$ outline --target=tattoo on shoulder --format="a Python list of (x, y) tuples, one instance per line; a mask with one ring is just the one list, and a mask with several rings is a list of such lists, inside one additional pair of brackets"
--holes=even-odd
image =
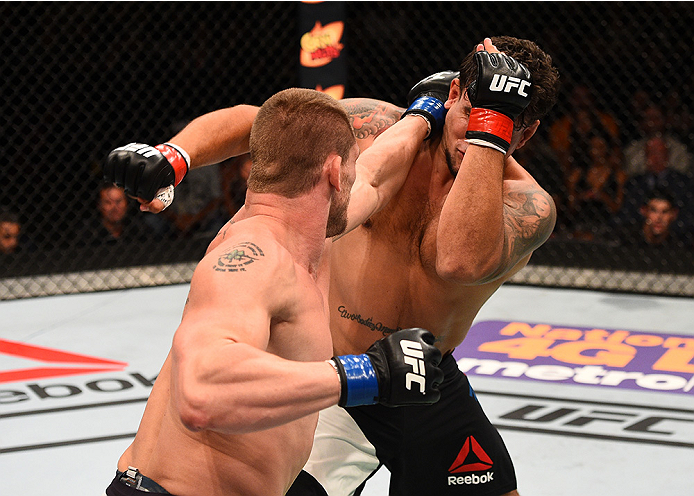
[(236, 221), (235, 221), (232, 219), (231, 219), (221, 228), (222, 239), (225, 239), (227, 233), (229, 229)]
[(242, 242), (225, 251), (218, 259), (213, 270), (225, 272), (242, 272), (247, 270), (248, 266), (257, 261), (264, 256), (262, 249), (252, 242)]
[(505, 227), (506, 231), (505, 252), (513, 264), (546, 241), (553, 229), (556, 219), (556, 209), (550, 194), (540, 189), (520, 191), (508, 191), (504, 205), (505, 213)]
[(401, 117), (403, 110), (395, 106), (377, 100), (361, 98), (343, 100), (342, 103), (349, 116), (357, 138), (362, 139), (378, 135), (397, 122)]

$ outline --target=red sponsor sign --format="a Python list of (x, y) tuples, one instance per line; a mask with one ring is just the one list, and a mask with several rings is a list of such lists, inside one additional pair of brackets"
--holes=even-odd
[(35, 361), (44, 362), (51, 365), (10, 370), (0, 370), (0, 383), (4, 383), (74, 375), (88, 374), (109, 371), (121, 371), (129, 364), (123, 362), (90, 356), (18, 342), (0, 339), (0, 354), (2, 354)]

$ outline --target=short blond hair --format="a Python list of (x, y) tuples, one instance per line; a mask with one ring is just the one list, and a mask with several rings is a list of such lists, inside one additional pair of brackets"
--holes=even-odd
[(356, 141), (347, 113), (335, 99), (318, 91), (291, 87), (274, 95), (262, 105), (253, 123), (250, 138), (250, 150), (252, 165), (247, 183), (248, 189), (255, 192), (279, 194), (286, 197), (295, 197), (309, 190), (316, 185), (321, 175), (323, 163), (331, 153), (336, 153), (346, 162), (350, 152)]

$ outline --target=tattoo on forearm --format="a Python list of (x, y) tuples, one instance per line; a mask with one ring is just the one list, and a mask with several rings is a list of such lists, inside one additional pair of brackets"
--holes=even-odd
[(214, 268), (215, 271), (234, 272), (246, 271), (248, 266), (265, 256), (262, 249), (252, 242), (243, 242), (232, 247), (220, 256)]
[(337, 310), (341, 318), (353, 321), (368, 328), (372, 331), (381, 333), (385, 336), (402, 329), (400, 327), (392, 328), (386, 326), (380, 322), (373, 322), (372, 317), (363, 318), (361, 314), (353, 313), (349, 312), (344, 305), (340, 305)]
[(362, 139), (367, 138), (371, 135), (376, 136), (397, 122), (401, 118), (402, 111), (396, 107), (375, 100), (365, 99), (349, 99), (342, 102), (349, 116), (357, 138)]

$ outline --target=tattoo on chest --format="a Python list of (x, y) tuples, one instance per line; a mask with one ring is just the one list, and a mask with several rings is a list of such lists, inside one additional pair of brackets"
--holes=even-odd
[(366, 327), (375, 332), (379, 332), (386, 336), (402, 329), (400, 327), (392, 328), (386, 326), (380, 322), (374, 322), (372, 317), (363, 318), (361, 314), (355, 313), (351, 313), (344, 305), (338, 306), (338, 314), (344, 319), (357, 322), (358, 324)]
[(246, 271), (249, 265), (255, 262), (264, 256), (262, 249), (255, 244), (250, 242), (244, 242), (234, 246), (221, 255), (217, 261), (213, 270), (225, 272), (237, 272)]

